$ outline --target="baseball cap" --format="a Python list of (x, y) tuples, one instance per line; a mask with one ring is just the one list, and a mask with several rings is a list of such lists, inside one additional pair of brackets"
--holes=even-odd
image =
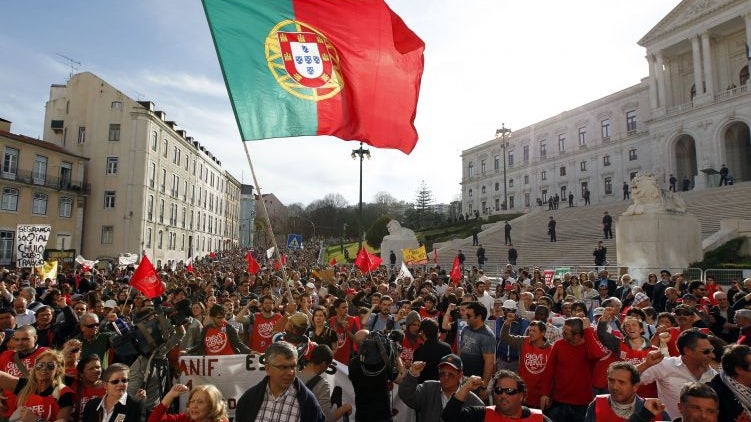
[(685, 301), (687, 300), (696, 301), (694, 302), (698, 301), (695, 295), (691, 294), (685, 294), (682, 296), (682, 300)]
[(290, 316), (289, 320), (292, 325), (298, 328), (306, 329), (309, 325), (309, 321), (307, 316), (301, 312), (297, 312)]
[(105, 301), (103, 305), (104, 308), (110, 308), (112, 309), (117, 308), (117, 304), (115, 300), (110, 299), (110, 300)]
[(511, 310), (515, 310), (517, 309), (517, 305), (516, 301), (510, 299), (503, 301), (503, 306), (501, 306), (505, 309)]
[(640, 303), (649, 299), (648, 295), (642, 292), (638, 292), (634, 297), (634, 299), (633, 303), (635, 304)]
[(455, 354), (448, 354), (450, 355), (443, 356), (439, 362), (438, 366), (444, 365), (449, 365), (460, 371), (463, 371), (463, 366), (461, 358)]
[(308, 282), (305, 286), (305, 287), (313, 289), (315, 289), (315, 284), (311, 282)]

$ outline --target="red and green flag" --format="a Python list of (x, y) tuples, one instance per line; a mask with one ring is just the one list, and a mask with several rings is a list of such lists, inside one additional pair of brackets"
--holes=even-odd
[(316, 135), (331, 135), (346, 140), (362, 141), (374, 147), (398, 149), (408, 154), (413, 150), (418, 138), (414, 123), (422, 73), (424, 44), (382, 0), (202, 0), (242, 139), (246, 141), (282, 137)]

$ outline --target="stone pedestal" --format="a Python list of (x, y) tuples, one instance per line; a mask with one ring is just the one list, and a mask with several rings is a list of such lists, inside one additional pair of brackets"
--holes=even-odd
[(639, 270), (669, 268), (686, 268), (689, 263), (703, 260), (703, 252), (701, 240), (701, 227), (696, 217), (687, 213), (655, 212), (646, 214), (628, 215), (621, 215), (616, 222), (616, 246), (619, 266), (629, 267), (629, 274), (635, 275), (639, 280), (644, 280), (644, 274)]

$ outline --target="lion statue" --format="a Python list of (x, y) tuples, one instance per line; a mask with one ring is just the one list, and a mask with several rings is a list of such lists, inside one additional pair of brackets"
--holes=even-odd
[(682, 199), (673, 193), (661, 188), (656, 179), (654, 174), (650, 173), (639, 173), (631, 182), (631, 192), (634, 203), (627, 208), (623, 215), (639, 215), (653, 213), (662, 213), (666, 212), (675, 213), (686, 213), (686, 204)]

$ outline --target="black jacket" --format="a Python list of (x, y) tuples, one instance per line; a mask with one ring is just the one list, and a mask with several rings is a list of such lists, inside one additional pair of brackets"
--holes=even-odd
[[(267, 375), (263, 380), (246, 391), (237, 402), (234, 420), (239, 422), (254, 421), (256, 418), (263, 402), (269, 377)], [(316, 398), (310, 390), (295, 376), (294, 382), (294, 386), (297, 390), (297, 399), (300, 406), (301, 422), (323, 422), (325, 418)]]
[(145, 414), (143, 402), (136, 399), (128, 394), (125, 405), (118, 402), (115, 405), (112, 414), (108, 421), (103, 421), (103, 409), (99, 409), (102, 398), (98, 397), (89, 401), (84, 408), (82, 421), (90, 422), (114, 422), (120, 414), (125, 415), (124, 421), (131, 422), (145, 421), (144, 414)]

